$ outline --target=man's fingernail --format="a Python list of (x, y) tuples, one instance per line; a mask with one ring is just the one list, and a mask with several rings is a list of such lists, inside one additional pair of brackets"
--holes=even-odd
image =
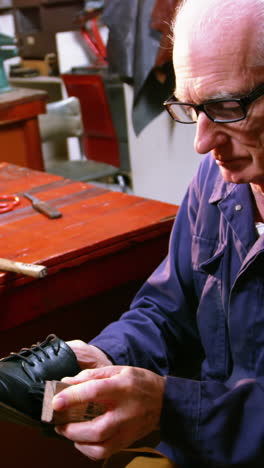
[(61, 381), (67, 383), (73, 381), (74, 379), (70, 377), (65, 377), (61, 379)]
[(53, 399), (52, 405), (54, 410), (58, 411), (64, 409), (65, 407), (65, 402), (63, 397), (59, 396), (55, 396)]

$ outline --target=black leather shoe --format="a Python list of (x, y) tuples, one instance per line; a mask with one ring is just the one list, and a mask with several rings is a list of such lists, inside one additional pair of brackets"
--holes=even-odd
[(49, 335), (43, 343), (38, 343), (30, 348), (23, 348), (17, 353), (12, 353), (7, 357), (0, 360), (0, 418), (23, 423), (23, 414), (25, 417), (25, 423), (28, 416), (33, 419), (40, 422), (45, 381), (48, 380), (59, 380), (66, 376), (73, 376), (81, 371), (74, 353), (68, 345), (62, 340), (54, 335)]

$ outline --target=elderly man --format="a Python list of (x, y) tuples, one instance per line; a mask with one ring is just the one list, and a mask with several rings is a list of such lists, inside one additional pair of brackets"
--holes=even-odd
[(175, 94), (164, 104), (175, 121), (188, 124), (196, 122), (195, 150), (206, 155), (186, 194), (172, 232), (168, 256), (148, 280), (136, 296), (129, 311), (117, 322), (110, 325), (88, 345), (77, 340), (69, 343), (84, 370), (75, 377), (66, 380), (71, 386), (57, 395), (53, 401), (54, 408), (59, 411), (73, 406), (81, 401), (93, 401), (105, 404), (105, 413), (89, 422), (67, 424), (56, 428), (59, 433), (75, 442), (75, 447), (89, 457), (99, 459), (107, 457), (159, 428), (160, 438), (159, 450), (181, 467), (225, 466), (264, 467), (264, 238), (263, 234), (264, 203), (264, 0), (187, 0), (176, 17), (174, 28), (173, 60), (176, 78)]

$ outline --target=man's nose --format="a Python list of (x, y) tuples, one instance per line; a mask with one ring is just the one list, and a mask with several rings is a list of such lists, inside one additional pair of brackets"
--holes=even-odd
[(225, 126), (222, 124), (216, 123), (212, 121), (208, 118), (204, 112), (200, 112), (198, 118), (196, 125), (196, 133), (194, 141), (194, 148), (197, 153), (201, 154), (205, 154), (209, 152), (215, 148), (224, 144), (227, 142), (228, 136), (225, 131)]

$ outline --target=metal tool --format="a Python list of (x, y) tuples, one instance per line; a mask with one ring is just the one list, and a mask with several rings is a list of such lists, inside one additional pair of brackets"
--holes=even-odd
[(47, 275), (48, 271), (47, 267), (42, 265), (34, 264), (30, 264), (11, 260), (3, 258), (0, 258), (0, 270), (5, 271), (13, 272), (37, 278), (42, 278)]
[(17, 195), (1, 194), (0, 195), (0, 213), (2, 213), (7, 212), (12, 210), (19, 204), (20, 200), (18, 196)]
[(61, 217), (62, 213), (48, 203), (41, 200), (27, 192), (23, 192), (23, 195), (31, 201), (34, 209), (50, 218), (51, 219), (56, 219)]

